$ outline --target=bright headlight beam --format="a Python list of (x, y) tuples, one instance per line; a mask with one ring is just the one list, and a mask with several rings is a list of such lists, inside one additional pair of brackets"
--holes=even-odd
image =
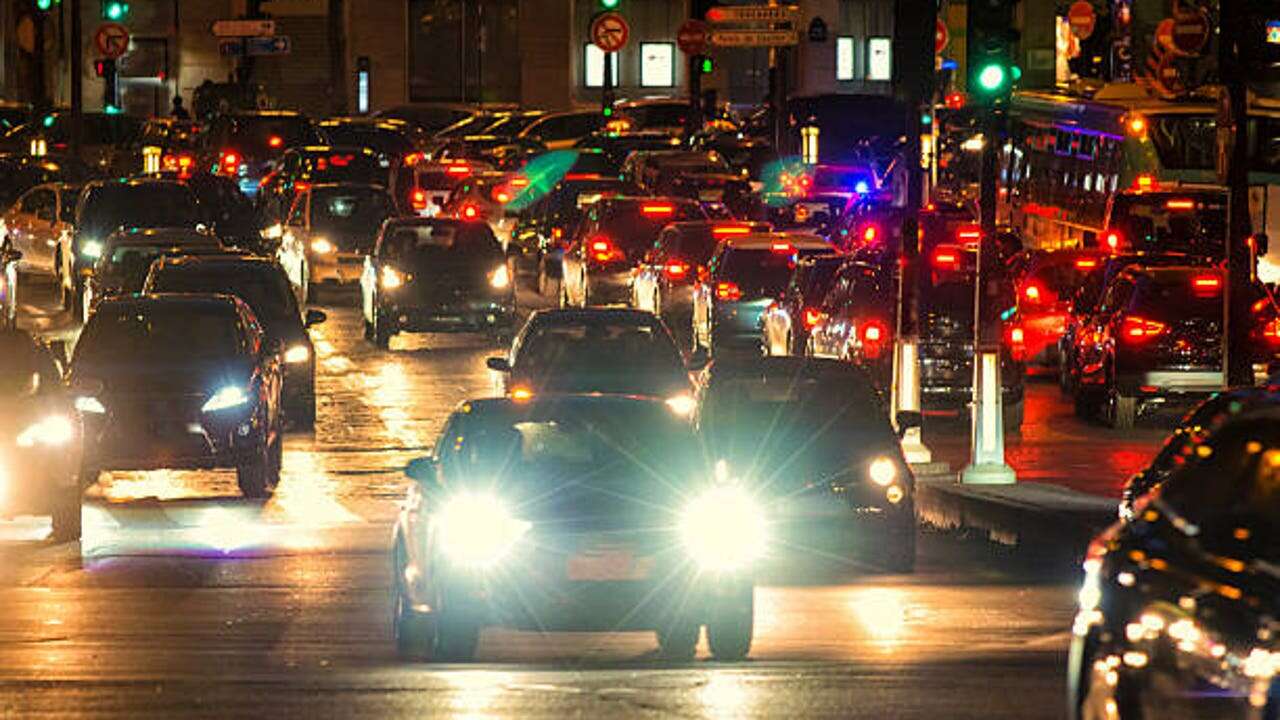
[(401, 287), (404, 281), (403, 276), (396, 270), (388, 266), (383, 266), (381, 273), (381, 284), (384, 289), (393, 289)]
[(686, 417), (693, 413), (696, 408), (696, 400), (687, 394), (679, 394), (666, 399), (665, 403), (670, 410), (675, 414), (682, 417)]
[(743, 569), (765, 555), (768, 543), (767, 519), (761, 507), (747, 491), (735, 485), (724, 485), (712, 488), (697, 497), (686, 506), (680, 518), (680, 534), (686, 549), (693, 560), (704, 570), (716, 572), (730, 572)]
[(83, 413), (102, 414), (106, 414), (106, 409), (97, 398), (90, 396), (80, 396), (75, 399), (74, 405), (77, 410)]
[(438, 514), (439, 537), (443, 552), (454, 562), (468, 567), (481, 568), (491, 567), (501, 561), (510, 551), (515, 544), (531, 527), (529, 523), (515, 518), (500, 499), (489, 493), (464, 492), (449, 499), (442, 506)]
[(212, 395), (202, 408), (202, 412), (211, 412), (240, 406), (246, 404), (249, 399), (247, 395), (240, 386), (230, 385), (221, 388)]
[(334, 252), (335, 247), (327, 238), (319, 237), (312, 240), (310, 244), (310, 247), (313, 252), (319, 254), (330, 254)]
[(898, 473), (896, 463), (890, 458), (885, 456), (881, 456), (874, 459), (868, 466), (868, 475), (872, 482), (882, 487), (886, 487), (890, 485), (897, 479)]
[(310, 350), (304, 345), (295, 345), (287, 350), (284, 356), (284, 361), (289, 364), (296, 364), (306, 362), (310, 356)]
[(103, 245), (100, 241), (94, 240), (89, 240), (84, 243), (81, 249), (81, 253), (84, 257), (95, 260), (100, 258), (104, 250)]
[(52, 446), (65, 444), (75, 437), (75, 425), (67, 418), (60, 415), (54, 415), (45, 418), (30, 426), (17, 436), (16, 441), (18, 446), (28, 448), (40, 444)]
[(493, 272), (490, 277), (490, 285), (496, 289), (504, 289), (510, 285), (510, 274), (506, 265), (499, 265)]

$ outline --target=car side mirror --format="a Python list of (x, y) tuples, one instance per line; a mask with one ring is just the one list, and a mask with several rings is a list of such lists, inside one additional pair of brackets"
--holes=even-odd
[(489, 369), (497, 372), (508, 373), (512, 370), (511, 365), (508, 359), (504, 357), (491, 357), (486, 360), (486, 365)]
[(327, 320), (327, 314), (322, 311), (314, 309), (310, 309), (306, 311), (304, 319), (304, 326), (308, 328), (323, 323)]
[(692, 372), (698, 372), (706, 368), (710, 361), (710, 356), (707, 350), (703, 348), (699, 348), (692, 352), (686, 362), (687, 369)]
[(437, 459), (431, 455), (427, 455), (411, 460), (406, 466), (404, 472), (407, 477), (420, 484), (430, 485), (434, 485), (436, 481), (436, 472), (438, 465)]
[(922, 427), (923, 417), (921, 412), (917, 411), (899, 411), (896, 416), (896, 425), (899, 438), (903, 437), (908, 430)]

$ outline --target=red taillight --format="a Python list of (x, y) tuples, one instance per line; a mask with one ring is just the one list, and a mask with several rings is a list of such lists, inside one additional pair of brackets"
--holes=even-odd
[(1139, 174), (1135, 180), (1135, 187), (1141, 191), (1146, 191), (1154, 189), (1157, 184), (1153, 175), (1147, 174)]
[(870, 320), (863, 325), (861, 333), (863, 355), (866, 359), (873, 360), (878, 359), (882, 354), (887, 344), (888, 332), (887, 326), (879, 320)]
[(295, 190), (299, 192), (304, 192), (310, 189), (311, 186), (310, 183), (304, 182), (296, 182), (294, 186)]
[(510, 180), (509, 184), (513, 187), (518, 188), (523, 188), (528, 186), (530, 182), (528, 178), (524, 177), (515, 177)]
[(981, 240), (982, 234), (980, 226), (968, 225), (958, 229), (956, 233), (957, 241), (963, 244), (971, 244), (976, 243)]
[(947, 246), (941, 246), (935, 249), (932, 258), (932, 263), (934, 267), (939, 269), (956, 271), (960, 270), (960, 251), (955, 248)]
[(461, 207), (460, 216), (465, 220), (474, 220), (478, 218), (480, 213), (478, 207), (473, 204), (466, 204)]
[(224, 172), (233, 173), (237, 171), (240, 163), (240, 157), (234, 152), (226, 151), (222, 153), (220, 163)]
[(615, 245), (608, 238), (602, 237), (597, 237), (591, 241), (589, 247), (591, 256), (597, 263), (606, 263), (619, 257), (620, 255)]
[(1274, 319), (1265, 324), (1262, 332), (1263, 336), (1268, 343), (1272, 345), (1280, 345), (1280, 319)]
[(641, 213), (646, 216), (669, 216), (674, 214), (675, 210), (675, 206), (667, 203), (652, 203), (648, 204), (643, 204), (640, 209)]
[(1172, 210), (1191, 210), (1195, 209), (1195, 202), (1190, 199), (1171, 199), (1166, 202), (1166, 208)]
[(1161, 334), (1165, 329), (1165, 324), (1135, 316), (1128, 316), (1123, 319), (1121, 326), (1121, 334), (1125, 339), (1133, 341), (1145, 341)]
[(690, 266), (682, 261), (669, 261), (664, 267), (664, 272), (668, 279), (675, 281), (684, 280), (688, 275)]
[(405, 166), (413, 166), (424, 159), (424, 154), (417, 152), (406, 154), (403, 161)]
[(468, 165), (455, 164), (447, 166), (446, 170), (446, 174), (453, 175), (469, 175), (471, 172), (471, 167)]
[(274, 148), (281, 148), (283, 145), (283, 138), (279, 136), (273, 135), (268, 138), (268, 143), (269, 147)]
[(786, 242), (777, 242), (771, 244), (771, 251), (780, 254), (795, 254), (796, 251), (794, 246), (790, 243)]
[(1192, 279), (1192, 288), (1196, 295), (1216, 295), (1220, 292), (1222, 285), (1222, 281), (1220, 277), (1206, 274), (1197, 276)]
[(1024, 298), (1029, 302), (1034, 303), (1039, 303), (1042, 299), (1042, 292), (1040, 286), (1034, 283), (1029, 283), (1024, 287), (1023, 294)]
[(718, 282), (715, 286), (715, 295), (718, 300), (735, 301), (740, 300), (742, 296), (741, 290), (737, 284), (733, 282)]
[(1121, 244), (1122, 238), (1121, 234), (1117, 231), (1112, 230), (1105, 233), (1104, 241), (1110, 251), (1114, 251), (1118, 250)]
[(810, 330), (818, 324), (822, 317), (822, 314), (820, 310), (815, 308), (805, 308), (803, 312), (803, 324), (805, 328)]
[(493, 199), (500, 204), (507, 204), (511, 199), (511, 194), (505, 189), (499, 188), (494, 190), (493, 195)]
[(716, 237), (748, 235), (751, 231), (751, 227), (742, 225), (718, 225), (712, 228), (712, 235)]
[(1075, 267), (1079, 270), (1092, 270), (1098, 268), (1099, 261), (1093, 258), (1082, 258), (1075, 261)]
[(1011, 357), (1016, 361), (1020, 362), (1026, 360), (1027, 352), (1025, 341), (1025, 332), (1023, 328), (1016, 325), (1010, 328), (1008, 335), (1008, 341)]
[(875, 241), (878, 235), (878, 228), (873, 225), (868, 225), (863, 231), (862, 236), (863, 242), (870, 243)]
[(596, 173), (567, 173), (563, 179), (567, 181), (578, 181), (603, 179), (603, 175)]
[(412, 192), (411, 199), (411, 206), (416, 211), (421, 211), (426, 209), (427, 205), (427, 196), (425, 191), (421, 189), (416, 189)]

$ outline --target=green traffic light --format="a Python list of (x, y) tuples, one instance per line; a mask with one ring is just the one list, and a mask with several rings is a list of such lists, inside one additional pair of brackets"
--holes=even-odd
[(105, 18), (109, 20), (116, 21), (123, 19), (129, 13), (129, 4), (124, 2), (113, 1), (108, 3), (104, 6), (103, 13)]
[(701, 63), (701, 74), (710, 74), (714, 69), (714, 63), (711, 57), (703, 57)]
[(1006, 85), (1008, 76), (1004, 67), (999, 64), (991, 64), (982, 68), (977, 77), (978, 84), (982, 90), (989, 92), (996, 92), (1002, 89)]
[(117, 106), (108, 104), (104, 108), (104, 113), (109, 115), (122, 114), (123, 110)]
[(53, 4), (53, 0), (36, 0), (36, 6), (37, 10), (42, 11), (46, 11), (50, 9)]
[(600, 0), (600, 6), (606, 10), (612, 10), (616, 8), (619, 4), (621, 0)]
[(603, 110), (603, 116), (607, 118), (612, 117), (613, 113), (613, 108), (609, 107), (605, 107)]

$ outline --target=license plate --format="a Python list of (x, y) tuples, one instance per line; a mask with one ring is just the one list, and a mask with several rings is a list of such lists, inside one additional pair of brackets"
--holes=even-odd
[(704, 202), (719, 201), (723, 198), (724, 193), (724, 189), (706, 189), (699, 192), (699, 199)]
[(577, 554), (569, 558), (567, 569), (568, 579), (572, 581), (615, 581), (642, 580), (648, 577), (653, 569), (653, 559), (645, 557), (637, 558), (631, 551), (621, 550), (605, 550)]

